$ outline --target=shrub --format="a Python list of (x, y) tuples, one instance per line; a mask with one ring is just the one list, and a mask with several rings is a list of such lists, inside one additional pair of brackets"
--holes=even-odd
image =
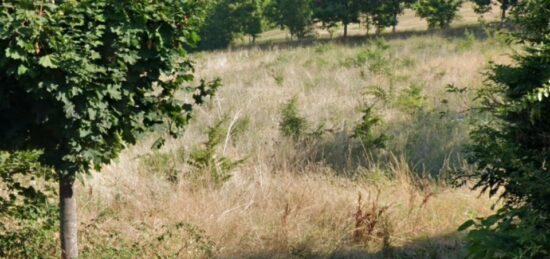
[(296, 139), (298, 139), (302, 137), (306, 131), (308, 126), (306, 119), (298, 114), (298, 110), (297, 105), (298, 100), (295, 96), (287, 102), (281, 109), (281, 121), (279, 126), (280, 130), (285, 137), (290, 137)]
[(199, 178), (204, 176), (201, 174), (207, 173), (208, 179), (212, 182), (217, 185), (221, 184), (226, 181), (231, 177), (231, 171), (244, 162), (244, 159), (234, 160), (223, 155), (218, 155), (218, 149), (220, 144), (224, 141), (227, 143), (231, 137), (243, 132), (248, 125), (246, 120), (242, 121), (237, 121), (226, 129), (227, 117), (225, 117), (207, 129), (208, 140), (203, 143), (201, 147), (198, 147), (191, 151), (189, 158), (187, 162), (190, 165), (199, 173)]
[(385, 147), (385, 143), (388, 138), (384, 133), (378, 134), (374, 134), (374, 128), (382, 123), (382, 118), (374, 113), (372, 105), (363, 111), (363, 115), (359, 124), (355, 127), (354, 132), (352, 136), (360, 141), (363, 146), (370, 150), (372, 150)]
[(474, 188), (493, 196), (499, 196), (504, 203), (502, 208), (493, 215), (486, 218), (466, 222), (460, 229), (474, 228), (468, 235), (470, 257), (478, 258), (546, 258), (550, 256), (550, 167), (548, 163), (550, 156), (550, 91), (550, 15), (550, 2), (545, 0), (526, 0), (514, 9), (514, 20), (521, 29), (514, 34), (517, 41), (524, 44), (524, 51), (514, 56), (515, 65), (493, 65), (488, 75), (488, 85), (477, 94), (482, 101), (480, 111), (489, 115), (490, 120), (476, 122), (476, 128), (471, 135), (474, 144), (469, 147), (469, 161), (475, 166), (475, 170), (462, 176), (463, 180), (475, 180)]

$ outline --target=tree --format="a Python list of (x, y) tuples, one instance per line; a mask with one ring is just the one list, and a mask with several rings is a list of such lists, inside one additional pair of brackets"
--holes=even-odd
[[(0, 105), (0, 148), (12, 152), (38, 149), (44, 151), (40, 162), (56, 171), (59, 191), (62, 258), (74, 258), (78, 257), (76, 203), (74, 185), (75, 180), (93, 169), (97, 170), (117, 157), (127, 144), (132, 144), (147, 133), (162, 126), (173, 136), (178, 136), (188, 122), (194, 106), (203, 102), (205, 97), (214, 93), (219, 82), (201, 83), (197, 88), (186, 84), (193, 80), (193, 63), (185, 58), (186, 48), (191, 48), (198, 39), (195, 29), (197, 24), (197, 6), (194, 1), (176, 0), (155, 1), (131, 0), (30, 1), (0, 1)], [(177, 98), (175, 94), (183, 90), (191, 94), (190, 103)]]
[(207, 1), (206, 3), (204, 20), (200, 27), (200, 36), (201, 40), (198, 45), (198, 48), (202, 50), (208, 50), (224, 48), (228, 47), (233, 40), (235, 36), (240, 30), (239, 26), (235, 22), (234, 14), (235, 10), (234, 5), (231, 4), (237, 0), (215, 0), (213, 1)]
[(383, 28), (388, 27), (392, 27), (392, 32), (396, 32), (396, 27), (398, 23), (398, 16), (404, 12), (405, 8), (414, 2), (414, 0), (362, 0), (367, 2), (365, 5), (366, 7), (372, 9), (368, 12), (371, 16), (373, 21), (377, 28), (377, 31), (380, 32)]
[(360, 2), (357, 0), (314, 0), (314, 17), (321, 22), (322, 22), (325, 27), (332, 27), (336, 25), (336, 23), (341, 22), (344, 26), (344, 38), (347, 38), (348, 32), (348, 24), (353, 23), (359, 22), (359, 8)]
[(448, 28), (453, 20), (456, 18), (458, 9), (460, 8), (463, 2), (462, 0), (420, 0), (415, 3), (413, 7), (416, 12), (417, 16), (421, 17), (426, 19), (428, 23), (428, 27), (431, 29), (438, 27), (441, 28)]
[(228, 47), (233, 40), (240, 35), (245, 34), (250, 35), (254, 42), (258, 34), (262, 32), (265, 26), (263, 11), (265, 5), (264, 0), (218, 0), (207, 2), (205, 19), (200, 30), (201, 41), (199, 44), (199, 49), (218, 49)]
[(255, 43), (256, 39), (259, 34), (263, 32), (266, 26), (266, 22), (264, 18), (264, 13), (266, 2), (263, 0), (243, 0), (239, 2), (237, 9), (236, 7), (235, 16), (238, 24), (240, 28), (239, 31), (251, 37), (253, 43)]
[(469, 148), (469, 161), (476, 169), (462, 176), (464, 180), (475, 180), (474, 188), (486, 192), (491, 196), (498, 196), (505, 203), (495, 214), (483, 219), (468, 221), (461, 228), (462, 230), (474, 226), (468, 237), (470, 255), (475, 258), (549, 258), (550, 252), (550, 86), (550, 0), (524, 0), (513, 11), (513, 21), (520, 27), (513, 35), (517, 43), (523, 45), (524, 49), (513, 57), (515, 65), (493, 65), (488, 75), (488, 84), (478, 93), (481, 102), (480, 110), (490, 120), (480, 120), (471, 135), (474, 143)]
[(271, 1), (267, 8), (267, 15), (271, 21), (282, 28), (287, 28), (290, 32), (292, 38), (295, 36), (299, 38), (303, 38), (309, 30), (312, 23), (313, 15), (312, 5), (311, 0), (271, 0)]
[[(490, 0), (471, 0), (474, 4), (474, 11), (479, 14), (483, 14), (488, 12), (491, 10), (492, 6), (492, 1)], [(501, 21), (505, 21), (507, 12), (513, 8), (518, 5), (519, 1), (517, 0), (497, 0), (500, 6), (501, 12)]]

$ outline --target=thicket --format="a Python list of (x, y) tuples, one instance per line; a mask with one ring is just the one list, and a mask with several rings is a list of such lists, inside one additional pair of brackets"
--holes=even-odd
[(550, 65), (550, 0), (526, 0), (517, 5), (511, 18), (520, 28), (512, 35), (515, 42), (522, 45), (523, 49), (513, 56), (514, 63), (510, 65), (502, 64), (493, 64), (491, 69), (487, 74), (487, 85), (479, 93), (478, 98), (482, 101), (480, 109), (489, 119), (477, 122), (476, 128), (471, 135), (474, 144), (469, 148), (469, 161), (476, 168), (462, 176), (464, 180), (472, 180), (476, 183), (474, 188), (500, 198), (504, 205), (492, 216), (466, 222), (460, 229), (474, 228), (468, 235), (470, 257), (476, 258), (550, 258)]

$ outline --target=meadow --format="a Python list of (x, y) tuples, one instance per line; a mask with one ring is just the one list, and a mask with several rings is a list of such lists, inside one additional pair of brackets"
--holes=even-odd
[[(182, 138), (169, 140), (163, 148), (151, 153), (150, 149), (155, 137), (128, 149), (120, 159), (79, 184), (82, 251), (84, 258), (138, 257), (221, 258), (458, 258), (464, 257), (464, 243), (457, 229), (465, 220), (490, 214), (495, 201), (463, 187), (455, 188), (451, 183), (453, 171), (468, 170), (463, 160), (463, 145), (468, 143), (469, 121), (477, 117), (471, 110), (476, 91), (484, 82), (483, 72), (490, 61), (507, 62), (511, 48), (495, 33), (464, 18), (461, 24), (445, 32), (407, 31), (401, 27), (396, 35), (356, 36), (346, 42), (336, 39), (287, 43), (268, 40), (278, 32), (268, 32), (260, 46), (239, 45), (230, 50), (193, 54), (199, 78), (221, 78), (224, 85), (208, 105), (200, 109)], [(363, 139), (358, 135), (358, 128), (367, 133)]]
[[(395, 34), (365, 35), (365, 28), (351, 27), (348, 41), (331, 37), (319, 28), (312, 32), (318, 37), (297, 41), (288, 41), (286, 32), (277, 30), (265, 32), (253, 46), (244, 39), (227, 50), (193, 53), (198, 78), (209, 79), (220, 78), (223, 84), (216, 96), (198, 110), (182, 138), (168, 140), (160, 150), (150, 150), (158, 136), (153, 136), (124, 151), (119, 159), (77, 184), (80, 222), (80, 249), (82, 258), (435, 258), (461, 258), (465, 256), (463, 234), (456, 229), (468, 219), (490, 215), (496, 202), (465, 186), (456, 187), (453, 182), (453, 173), (470, 169), (464, 159), (464, 146), (468, 144), (471, 121), (483, 119), (474, 111), (476, 92), (484, 83), (489, 62), (508, 63), (513, 49), (494, 29), (495, 23), (480, 23), (467, 4), (461, 12), (462, 19), (445, 31), (426, 31), (426, 24), (409, 12), (404, 14)], [(55, 257), (59, 254), (57, 238), (30, 239), (42, 257)], [(499, 14), (491, 13), (487, 17), (491, 22)]]

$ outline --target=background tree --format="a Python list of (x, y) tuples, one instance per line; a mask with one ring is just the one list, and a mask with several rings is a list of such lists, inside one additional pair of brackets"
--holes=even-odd
[(290, 32), (292, 38), (295, 36), (299, 38), (303, 38), (309, 30), (313, 20), (313, 13), (311, 0), (271, 0), (271, 1), (267, 8), (267, 15), (272, 22), (282, 28), (287, 28)]
[(431, 29), (438, 27), (441, 28), (448, 28), (453, 20), (457, 17), (457, 13), (463, 2), (462, 0), (420, 0), (415, 3), (413, 7), (419, 17), (426, 19), (428, 23), (428, 27)]
[[(202, 83), (197, 88), (185, 85), (193, 79), (193, 65), (185, 56), (185, 49), (192, 47), (198, 38), (194, 31), (197, 24), (197, 6), (194, 1), (176, 0), (169, 1), (123, 0), (91, 0), (84, 1), (1, 1), (0, 7), (0, 104), (0, 149), (11, 151), (40, 149), (44, 151), (40, 161), (56, 171), (59, 188), (62, 255), (65, 259), (78, 257), (76, 202), (73, 185), (78, 177), (102, 166), (118, 156), (127, 144), (133, 144), (141, 137), (162, 125), (174, 136), (178, 135), (189, 121), (194, 105), (202, 103), (205, 97), (213, 93), (219, 83)], [(174, 95), (182, 90), (190, 91), (193, 102), (185, 102)]]
[[(479, 14), (484, 14), (488, 12), (492, 9), (492, 5), (493, 1), (489, 0), (471, 0), (474, 4), (474, 11)], [(513, 8), (518, 5), (519, 1), (517, 0), (497, 0), (501, 10), (501, 21), (505, 21), (507, 12)]]
[(341, 22), (344, 27), (344, 38), (347, 38), (348, 32), (348, 25), (351, 23), (355, 23), (359, 22), (360, 0), (314, 0), (314, 16), (318, 21), (322, 22), (325, 27), (333, 27), (336, 23)]
[(207, 1), (205, 5), (205, 11), (204, 20), (200, 27), (200, 36), (201, 40), (198, 45), (198, 48), (202, 50), (207, 50), (224, 48), (228, 47), (235, 37), (236, 34), (240, 32), (241, 28), (236, 22), (236, 4), (237, 0), (214, 0), (212, 1)]
[(236, 17), (236, 21), (240, 27), (239, 31), (244, 34), (249, 35), (251, 38), (253, 43), (255, 42), (258, 35), (263, 32), (266, 26), (266, 21), (264, 17), (264, 12), (266, 5), (266, 1), (262, 0), (242, 0), (238, 2), (237, 6), (235, 9), (234, 16)]
[(392, 32), (396, 32), (396, 27), (398, 23), (398, 16), (403, 13), (406, 7), (415, 2), (414, 0), (365, 0), (368, 2), (366, 6), (370, 6), (372, 8), (371, 15), (373, 21), (379, 33), (383, 28), (388, 27), (392, 27)]
[(463, 178), (477, 181), (474, 188), (487, 192), (492, 196), (498, 195), (504, 202), (504, 206), (493, 215), (479, 221), (468, 221), (460, 229), (465, 229), (473, 225), (475, 229), (468, 234), (469, 248), (473, 258), (549, 258), (550, 252), (550, 72), (550, 0), (524, 0), (514, 10), (512, 19), (520, 28), (514, 34), (517, 43), (523, 44), (525, 49), (514, 56), (515, 65), (494, 65), (488, 74), (489, 84), (478, 94), (482, 101), (481, 111), (489, 115), (490, 120), (479, 121), (471, 136), (475, 143), (470, 148), (469, 160), (475, 167), (474, 171), (466, 174)]
[(492, 9), (492, 0), (472, 0), (474, 12), (480, 15), (482, 15), (488, 12)]

